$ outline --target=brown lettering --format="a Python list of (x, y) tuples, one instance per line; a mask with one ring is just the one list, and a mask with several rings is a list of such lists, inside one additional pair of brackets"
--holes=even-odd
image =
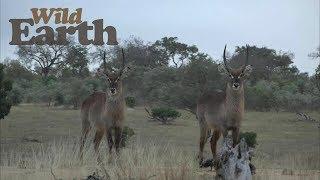
[(93, 43), (95, 45), (102, 45), (104, 44), (103, 37), (103, 33), (106, 32), (107, 32), (108, 36), (108, 39), (107, 44), (110, 45), (118, 45), (118, 43), (116, 39), (116, 30), (115, 28), (111, 26), (107, 26), (107, 27), (103, 29), (103, 20), (101, 19), (99, 19), (92, 22), (94, 24), (95, 28), (95, 35)]
[(31, 25), (32, 27), (34, 24), (34, 23), (33, 19), (29, 18), (31, 19), (10, 19), (9, 22), (11, 22), (12, 26), (12, 41), (8, 44), (13, 45), (30, 45), (33, 43), (30, 41), (23, 41), (21, 40), (21, 36), (23, 33), (26, 38), (29, 34), (29, 30), (28, 26), (26, 26), (22, 29), (20, 29), (22, 23), (27, 23)]
[(47, 26), (43, 26), (36, 29), (37, 34), (38, 33), (41, 33), (41, 31), (45, 30), (45, 33), (43, 34), (41, 34), (32, 38), (31, 39), (32, 42), (38, 45), (42, 45), (46, 44), (50, 45), (54, 44), (54, 31), (51, 27)]
[(82, 8), (80, 8), (76, 9), (76, 12), (75, 12), (71, 14), (70, 13), (69, 22), (70, 24), (77, 23), (75, 24), (80, 24), (82, 22), (81, 18), (82, 12)]
[[(39, 8), (41, 9), (36, 8), (33, 8), (31, 9), (32, 13), (34, 22), (36, 24), (40, 23), (39, 22), (41, 18), (45, 24), (47, 24), (53, 13), (54, 12), (51, 10), (55, 8), (51, 8), (49, 12), (49, 15), (47, 15), (47, 10), (49, 9), (45, 8)], [(38, 9), (40, 12), (40, 14), (38, 14)]]

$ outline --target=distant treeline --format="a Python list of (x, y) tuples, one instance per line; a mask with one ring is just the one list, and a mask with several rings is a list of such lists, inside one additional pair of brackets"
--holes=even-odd
[[(134, 97), (138, 105), (148, 106), (159, 105), (194, 110), (197, 98), (205, 91), (217, 89), (224, 90), (226, 82), (224, 74), (219, 71), (221, 59), (213, 59), (207, 54), (199, 51), (195, 45), (190, 45), (179, 42), (176, 37), (165, 37), (153, 43), (145, 43), (137, 38), (131, 38), (123, 42), (122, 47), (125, 53), (126, 62), (130, 67), (124, 80), (125, 94)], [(6, 59), (4, 62), (5, 66), (5, 76), (13, 81), (13, 87), (9, 97), (10, 101), (14, 104), (24, 103), (45, 103), (49, 106), (62, 106), (77, 108), (81, 105), (82, 100), (94, 91), (104, 90), (108, 84), (106, 80), (96, 76), (97, 68), (88, 68), (101, 64), (103, 53), (106, 52), (107, 58), (107, 65), (110, 69), (120, 67), (120, 47), (87, 47), (71, 42), (69, 46), (18, 46), (16, 52), (19, 58), (15, 60)], [(257, 47), (251, 44), (249, 52), (249, 64), (253, 66), (253, 71), (245, 86), (246, 108), (259, 111), (282, 110), (290, 111), (307, 110), (320, 110), (320, 83), (319, 76), (320, 68), (318, 67), (315, 75), (311, 76), (301, 72), (292, 64), (293, 54), (280, 52), (264, 47)], [(233, 54), (229, 54), (230, 64), (235, 67), (243, 64), (245, 58), (246, 46), (238, 46)], [(318, 58), (319, 53), (315, 52), (312, 57)], [(224, 53), (218, 50), (217, 53)]]

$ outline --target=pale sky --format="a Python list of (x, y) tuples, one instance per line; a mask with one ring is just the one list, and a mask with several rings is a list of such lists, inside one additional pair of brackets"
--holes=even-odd
[[(228, 44), (229, 50), (233, 51), (235, 46), (239, 46), (247, 44), (260, 46), (265, 46), (280, 51), (291, 52), (295, 54), (294, 64), (303, 72), (308, 72), (312, 74), (320, 60), (313, 60), (308, 57), (309, 53), (316, 50), (319, 45), (319, 0), (242, 0), (224, 1), (206, 0), (198, 1), (194, 0), (190, 1), (186, 0), (159, 0), (155, 1), (149, 0), (90, 0), (1, 0), (1, 62), (6, 57), (15, 58), (15, 46), (8, 45), (11, 40), (12, 30), (8, 19), (23, 18), (32, 18), (30, 8), (52, 8), (59, 7), (72, 9), (83, 8), (82, 21), (88, 21), (89, 26), (93, 20), (100, 19), (104, 19), (104, 27), (110, 25), (116, 28), (118, 35), (118, 39), (126, 39), (131, 36), (135, 36), (140, 38), (147, 42), (152, 42), (166, 36), (176, 36), (184, 43), (197, 45), (200, 51), (207, 53), (215, 59), (220, 59), (225, 44)], [(105, 32), (105, 41), (107, 36)]]

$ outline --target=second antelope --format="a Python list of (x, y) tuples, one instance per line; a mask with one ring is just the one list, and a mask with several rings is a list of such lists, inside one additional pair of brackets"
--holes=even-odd
[[(123, 127), (124, 119), (125, 104), (122, 85), (122, 76), (125, 69), (125, 64), (124, 53), (122, 49), (122, 66), (119, 72), (109, 72), (107, 69), (106, 61), (105, 59), (106, 55), (104, 51), (103, 58), (103, 72), (99, 68), (98, 72), (100, 76), (104, 76), (108, 81), (109, 87), (107, 92), (95, 92), (87, 98), (84, 101), (81, 108), (82, 130), (80, 146), (80, 157), (82, 160), (83, 153), (83, 149), (85, 141), (89, 132), (92, 128), (93, 125), (96, 130), (94, 138), (94, 148), (97, 153), (99, 145), (105, 134), (108, 142), (109, 150), (110, 154), (114, 143), (117, 152), (119, 152)], [(114, 128), (115, 134), (115, 143), (114, 142), (112, 136), (112, 128)]]
[(233, 147), (237, 144), (239, 140), (239, 131), (240, 125), (244, 115), (244, 81), (249, 75), (251, 71), (251, 67), (247, 66), (248, 60), (248, 45), (246, 51), (246, 59), (245, 63), (242, 67), (233, 69), (227, 65), (225, 53), (226, 53), (226, 47), (225, 45), (223, 56), (225, 73), (226, 71), (228, 78), (225, 92), (220, 91), (208, 92), (204, 94), (198, 99), (197, 106), (197, 117), (199, 122), (200, 130), (200, 145), (199, 156), (200, 163), (202, 163), (203, 157), (203, 151), (206, 140), (207, 141), (209, 129), (213, 132), (211, 139), (210, 138), (211, 149), (214, 160), (216, 159), (216, 149), (217, 141), (222, 133), (225, 138), (228, 133), (228, 131), (232, 131)]

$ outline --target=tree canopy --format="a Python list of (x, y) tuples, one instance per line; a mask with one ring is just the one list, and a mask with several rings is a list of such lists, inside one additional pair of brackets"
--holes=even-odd
[(7, 79), (6, 78), (4, 72), (4, 66), (1, 62), (0, 64), (0, 119), (2, 119), (9, 114), (11, 107), (11, 103), (8, 97), (8, 95), (10, 92), (12, 88), (12, 82)]
[[(32, 46), (17, 46), (17, 53), (20, 59), (7, 61), (5, 71), (7, 75), (13, 82), (13, 90), (9, 97), (16, 102), (44, 102), (50, 105), (60, 105), (78, 107), (82, 100), (91, 93), (95, 91), (104, 91), (108, 84), (106, 80), (96, 76), (97, 69), (93, 68), (101, 66), (104, 54), (106, 54), (106, 63), (109, 68), (119, 68), (121, 64), (120, 49), (124, 48), (126, 64), (130, 67), (123, 81), (126, 96), (134, 98), (136, 105), (158, 105), (186, 109), (194, 112), (198, 97), (204, 92), (217, 89), (224, 90), (226, 83), (225, 74), (219, 71), (221, 59), (214, 59), (194, 45), (189, 45), (180, 41), (177, 37), (164, 37), (154, 42), (147, 43), (140, 39), (134, 37), (123, 41), (122, 45), (113, 47), (103, 46), (92, 47), (84, 46), (73, 43), (66, 47)], [(284, 52), (266, 47), (258, 47), (254, 45), (249, 45), (249, 64), (253, 66), (253, 71), (246, 83), (245, 92), (246, 108), (262, 111), (273, 110), (281, 110), (296, 111), (300, 109), (320, 109), (320, 101), (319, 66), (315, 75), (310, 76), (302, 72), (292, 64), (295, 55), (290, 52)], [(234, 53), (230, 53), (229, 63), (233, 67), (239, 67), (244, 64), (244, 60), (246, 56), (246, 46), (237, 46)], [(316, 52), (310, 54), (310, 57), (317, 60), (319, 56), (319, 47)], [(48, 72), (43, 70), (49, 67)]]

